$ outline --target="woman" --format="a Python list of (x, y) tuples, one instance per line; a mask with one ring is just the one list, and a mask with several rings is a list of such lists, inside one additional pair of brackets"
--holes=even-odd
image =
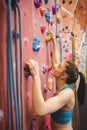
[[(41, 89), (41, 82), (40, 78), (39, 71), (38, 63), (35, 61), (31, 59), (32, 60), (27, 61), (27, 63), (26, 63), (28, 66), (29, 67), (32, 78), (33, 100), (33, 106), (35, 115), (43, 116), (47, 114), (51, 114), (51, 119), (52, 119), (51, 123), (52, 127), (52, 130), (73, 130), (72, 125), (72, 114), (75, 103), (75, 95), (73, 89), (73, 85), (71, 84), (75, 83), (78, 78), (79, 73), (82, 80), (81, 81), (85, 83), (84, 76), (80, 73), (78, 71), (77, 66), (72, 63), (68, 61), (59, 63), (58, 61), (58, 57), (56, 43), (55, 37), (54, 33), (50, 32), (48, 32), (49, 37), (50, 35), (51, 40), (53, 43), (52, 60), (52, 68), (53, 68), (51, 72), (52, 76), (54, 76), (56, 81), (56, 92), (54, 96), (50, 98), (45, 101), (42, 94)], [(40, 107), (37, 107), (38, 106)]]

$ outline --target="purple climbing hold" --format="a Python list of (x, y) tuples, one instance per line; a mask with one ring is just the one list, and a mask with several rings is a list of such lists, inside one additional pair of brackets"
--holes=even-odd
[(32, 119), (30, 125), (30, 130), (36, 130), (37, 124), (37, 120), (36, 119)]
[(69, 52), (68, 47), (67, 49), (66, 47), (65, 52)]
[(44, 93), (47, 93), (48, 89), (48, 88), (45, 84), (44, 86)]
[(39, 8), (41, 6), (42, 2), (42, 0), (34, 0), (34, 4), (36, 8)]
[(43, 66), (43, 74), (44, 74), (48, 72), (48, 68), (45, 66)]
[(53, 6), (52, 7), (52, 12), (54, 16), (58, 11), (58, 8)]

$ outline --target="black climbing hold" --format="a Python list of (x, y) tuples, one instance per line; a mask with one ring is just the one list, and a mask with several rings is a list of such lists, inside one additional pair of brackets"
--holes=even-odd
[(29, 77), (27, 76), (31, 75), (30, 71), (27, 64), (25, 64), (24, 67), (24, 72), (26, 77)]

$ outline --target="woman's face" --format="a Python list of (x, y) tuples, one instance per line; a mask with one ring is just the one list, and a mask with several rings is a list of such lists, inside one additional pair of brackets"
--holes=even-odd
[(60, 63), (54, 68), (53, 69), (51, 72), (51, 73), (55, 78), (59, 78), (60, 77), (65, 73), (66, 67), (68, 64), (67, 62), (62, 62)]

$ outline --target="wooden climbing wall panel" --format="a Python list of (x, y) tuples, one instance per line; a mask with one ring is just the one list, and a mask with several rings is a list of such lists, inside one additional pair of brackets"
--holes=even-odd
[[(44, 71), (43, 69), (51, 66), (50, 58), (51, 58), (50, 54), (51, 50), (51, 43), (47, 43), (45, 42), (46, 32), (49, 30), (56, 32), (56, 26), (55, 15), (53, 15), (52, 8), (55, 4), (55, 0), (49, 0), (47, 5), (44, 0), (42, 0), (42, 5), (38, 8), (36, 8), (34, 4), (34, 0), (30, 0), (24, 1), (26, 0), (20, 0), (19, 5), (21, 10), (22, 22), (22, 47), (23, 63), (23, 67), (27, 60), (32, 59), (37, 60), (39, 64), (42, 84), (42, 92), (45, 100), (51, 96), (52, 96), (55, 91), (55, 85), (54, 80), (53, 80), (51, 89), (48, 88), (48, 79), (52, 78), (50, 74), (42, 72)], [(61, 37), (62, 41), (62, 50), (63, 48), (62, 55), (62, 59), (65, 60), (70, 60), (70, 55), (72, 55), (72, 46), (71, 35), (72, 31), (73, 31), (75, 39), (75, 49), (76, 56), (81, 47), (82, 36), (85, 31), (86, 31), (87, 17), (87, 1), (85, 0), (80, 0), (78, 4), (78, 0), (72, 0), (74, 1), (69, 0), (65, 1), (59, 0), (57, 3), (56, 7), (58, 8), (58, 12), (57, 13), (61, 16), (61, 20), (57, 27), (58, 35)], [(0, 3), (0, 18), (1, 22), (0, 27), (0, 37), (1, 41), (0, 48), (0, 109), (2, 109), (4, 113), (4, 117), (2, 123), (1, 129), (4, 130), (6, 129), (7, 117), (7, 112), (6, 114), (7, 109), (6, 102), (7, 79), (6, 75), (7, 75), (6, 67), (7, 61), (6, 53), (7, 39), (7, 4), (6, 6), (5, 0), (1, 0)], [(30, 76), (26, 78), (23, 70), (23, 83), (24, 113), (24, 130), (31, 130), (31, 125), (32, 121), (36, 121), (36, 130), (51, 130), (50, 123), (50, 118), (49, 116), (41, 117), (34, 117), (33, 113), (32, 100), (32, 81)], [(33, 44), (35, 36), (36, 36), (40, 39), (41, 45), (39, 51), (34, 51), (33, 48)], [(51, 19), (49, 25), (45, 17), (45, 12), (49, 9), (51, 14)], [(14, 21), (13, 23), (14, 17), (14, 13), (12, 10), (12, 30), (14, 30)], [(40, 9), (41, 6), (45, 11), (44, 14), (41, 14)], [(60, 45), (58, 42), (58, 52), (60, 56)], [(41, 28), (44, 28), (43, 33), (41, 32)], [(15, 70), (15, 62), (14, 60), (14, 72)], [(14, 44), (16, 43), (12, 43), (13, 45), (13, 50), (14, 48)], [(19, 55), (18, 56), (18, 60), (20, 60)], [(79, 58), (80, 60), (80, 56), (78, 56), (77, 59)], [(18, 72), (18, 76), (20, 77), (20, 75)], [(18, 71), (19, 73), (19, 68)]]

